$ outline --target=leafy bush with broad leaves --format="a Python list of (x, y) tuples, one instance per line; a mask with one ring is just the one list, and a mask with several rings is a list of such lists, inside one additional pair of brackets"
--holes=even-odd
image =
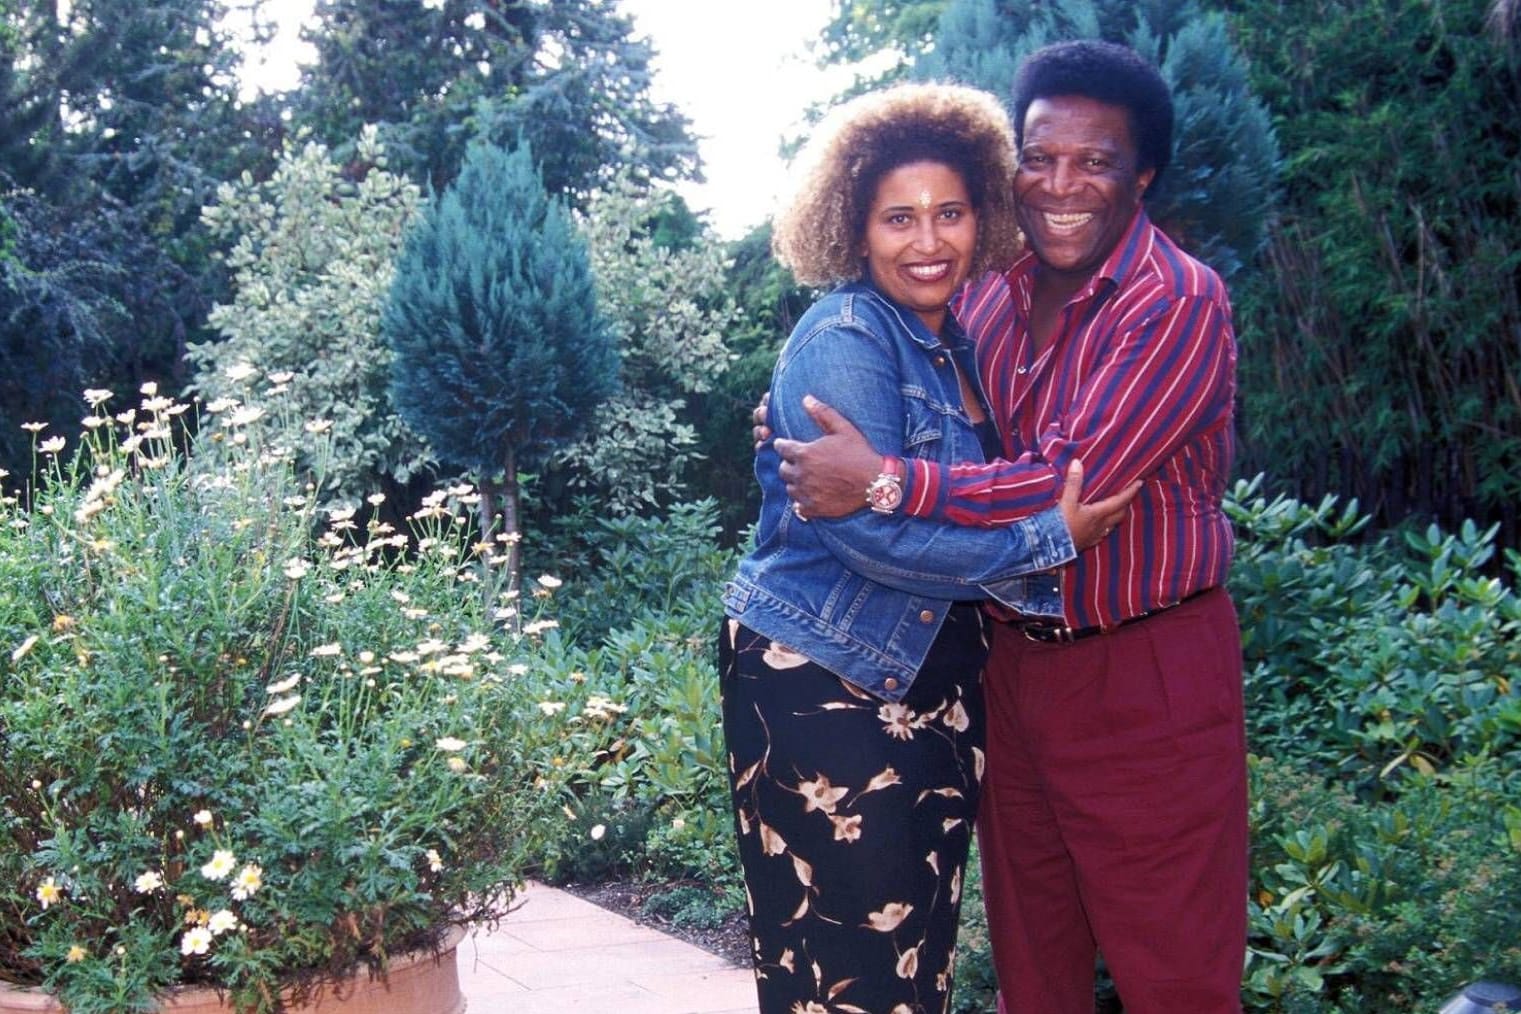
[[(1434, 527), (1384, 535), (1361, 544), (1347, 540), (1367, 527), (1354, 502), (1338, 511), (1333, 497), (1313, 508), (1285, 497), (1265, 498), (1260, 479), (1238, 485), (1227, 507), (1242, 534), (1230, 586), (1241, 617), (1247, 677), (1249, 735), (1256, 752), (1302, 762), (1370, 796), (1397, 793), (1402, 779), (1413, 774), (1430, 776), (1473, 757), (1506, 755), (1521, 746), (1521, 687), (1513, 684), (1521, 665), (1521, 600), (1494, 569), (1493, 528), (1482, 532), (1469, 522), (1452, 535)], [(1521, 554), (1506, 552), (1510, 577), (1521, 574)]]
[(626, 630), (642, 619), (656, 625), (678, 620), (686, 626), (700, 628), (710, 643), (717, 635), (721, 588), (738, 559), (733, 551), (720, 548), (719, 505), (710, 500), (676, 504), (658, 516), (605, 516), (597, 500), (578, 497), (570, 511), (556, 518), (548, 535), (527, 547), (530, 568), (548, 568), (564, 574), (573, 593), (560, 596), (555, 615), (566, 635), (579, 644), (595, 647), (615, 631)]
[[(145, 1009), (155, 995), (180, 983), (227, 989), (240, 1010), (273, 1011), (281, 988), (347, 972), (437, 939), (444, 927), (500, 917), (550, 825), (554, 771), (538, 772), (525, 746), (542, 716), (516, 677), (540, 653), (536, 632), (553, 628), (475, 592), (498, 564), (472, 557), (459, 504), (438, 493), (401, 533), (348, 509), (319, 508), (320, 477), (307, 481), (294, 464), (299, 421), (274, 421), (289, 389), (278, 377), (262, 392), (247, 375), (241, 399), (213, 403), (187, 455), (181, 423), (189, 407), (156, 395), (113, 415), (109, 393), (95, 390), (83, 445), (70, 453), (62, 438), (37, 436), (38, 480), (0, 505), (0, 921), (0, 979), (44, 986), (76, 1014)], [(324, 459), (324, 424), (302, 435), (311, 461)]]
[[(724, 248), (709, 231), (698, 226), (678, 197), (668, 191), (639, 184), (627, 172), (593, 195), (578, 223), (587, 241), (600, 307), (614, 324), (621, 354), (623, 388), (616, 397), (597, 408), (587, 434), (558, 453), (549, 471), (570, 490), (595, 493), (610, 511), (625, 514), (653, 509), (680, 499), (686, 493), (685, 474), (698, 457), (696, 426), (703, 422), (702, 400), (726, 372), (731, 355), (725, 340), (737, 317), (729, 292)], [(669, 238), (660, 226), (685, 220), (693, 226), (689, 237)]]
[(1290, 763), (1260, 757), (1252, 763), (1253, 882), (1250, 903), (1251, 946), (1245, 981), (1249, 1010), (1304, 1011), (1434, 1010), (1464, 985), (1482, 977), (1521, 982), (1521, 809), (1515, 805), (1521, 785), (1513, 760), (1485, 756), (1438, 775), (1409, 778), (1396, 797), (1370, 800)]
[(1405, 530), (1357, 540), (1369, 522), (1352, 503), (1340, 509), (1331, 497), (1312, 507), (1284, 497), (1265, 498), (1260, 479), (1238, 485), (1227, 505), (1241, 534), (1231, 586), (1243, 627), (1252, 776), (1253, 873), (1250, 906), (1251, 948), (1245, 981), (1248, 1009), (1270, 1011), (1433, 1010), (1465, 983), (1488, 976), (1521, 982), (1521, 775), (1515, 763), (1521, 739), (1521, 601), (1514, 591), (1521, 555), (1508, 550), (1503, 569), (1494, 558), (1494, 532), (1466, 523), (1456, 532)]

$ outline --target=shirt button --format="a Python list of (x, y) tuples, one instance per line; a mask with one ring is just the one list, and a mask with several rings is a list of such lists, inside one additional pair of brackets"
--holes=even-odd
[(934, 621), (934, 613), (930, 610), (925, 610), (920, 613), (919, 619), (924, 623), (929, 623)]
[(1016, 372), (1020, 375), (1026, 375), (1029, 371), (1027, 366), (1019, 366)]
[(883, 684), (884, 688), (890, 691), (896, 689), (899, 685), (896, 679), (897, 678), (889, 677), (885, 679)]

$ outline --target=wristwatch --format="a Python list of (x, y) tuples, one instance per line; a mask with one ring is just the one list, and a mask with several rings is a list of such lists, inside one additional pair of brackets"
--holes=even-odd
[(903, 498), (903, 487), (897, 460), (891, 457), (884, 457), (881, 473), (868, 485), (866, 492), (866, 502), (872, 511), (881, 514), (893, 514), (901, 506)]

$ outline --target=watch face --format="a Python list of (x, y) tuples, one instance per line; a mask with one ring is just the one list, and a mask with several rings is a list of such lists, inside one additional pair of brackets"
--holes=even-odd
[(868, 489), (868, 498), (871, 509), (880, 512), (890, 512), (896, 510), (902, 501), (902, 489), (895, 477), (888, 477), (884, 476), (874, 481)]

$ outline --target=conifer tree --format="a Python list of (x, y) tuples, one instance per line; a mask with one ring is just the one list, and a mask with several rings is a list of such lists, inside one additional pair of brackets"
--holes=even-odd
[(383, 317), (383, 330), (393, 350), (392, 400), (404, 420), (426, 439), (441, 460), (472, 472), (480, 484), (482, 539), (494, 537), (498, 513), (508, 546), (508, 571), (516, 579), (519, 524), (518, 470), (541, 464), (549, 452), (579, 435), (617, 385), (618, 361), (614, 335), (598, 308), (587, 250), (563, 204), (549, 197), (526, 144), (513, 151), (477, 142), (468, 150), (460, 176), (425, 212), (404, 243)]
[[(150, 379), (173, 390), (184, 377), (182, 357), (187, 341), (204, 336), (204, 317), (225, 283), (199, 219), (200, 207), (212, 198), (217, 182), (247, 169), (262, 178), (279, 120), (267, 104), (240, 101), (236, 73), (246, 37), (234, 32), (225, 0), (0, 0), (0, 206), (0, 377), (0, 467), (14, 468), (15, 427), (25, 421), (48, 421), (54, 435), (71, 436), (84, 412), (81, 387), (110, 388), (125, 396)], [(255, 17), (261, 0), (238, 0), (237, 7)]]
[(675, 107), (652, 99), (654, 46), (636, 35), (633, 20), (611, 0), (564, 0), (502, 3), (497, 0), (435, 0), (427, 3), (366, 0), (318, 0), (309, 37), (317, 53), (296, 99), (296, 123), (312, 127), (320, 138), (336, 145), (355, 135), (362, 124), (377, 123), (397, 168), (442, 190), (458, 172), (466, 142), (476, 139), (509, 146), (522, 137), (532, 143), (546, 188), (577, 206), (621, 166), (644, 179), (680, 180), (697, 174), (697, 151), (685, 118)]
[(1408, 1), (1372, 4), (1343, 0), (1289, 6), (1267, 0), (1231, 0), (1231, 18), (1258, 90), (1272, 109), (1287, 152), (1280, 205), (1267, 250), (1271, 272), (1232, 289), (1241, 346), (1241, 452), (1244, 475), (1263, 468), (1279, 488), (1310, 503), (1327, 494), (1353, 497), (1382, 523), (1434, 519), (1453, 532), (1469, 521), (1501, 523), (1500, 546), (1521, 546), (1521, 158), (1521, 39), (1505, 28), (1517, 5), (1489, 0)]

